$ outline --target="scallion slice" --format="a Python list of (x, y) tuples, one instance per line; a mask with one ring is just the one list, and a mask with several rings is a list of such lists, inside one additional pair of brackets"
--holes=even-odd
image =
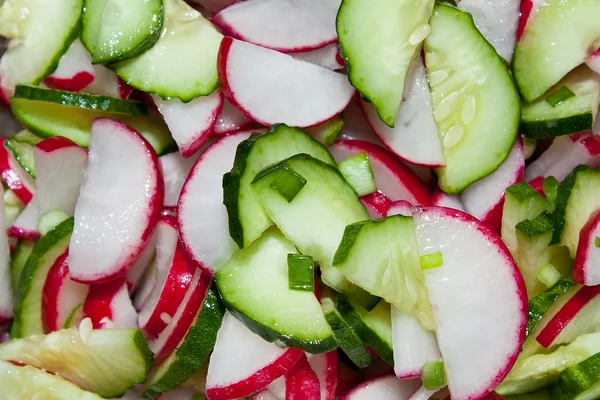
[(346, 180), (354, 190), (358, 196), (363, 196), (375, 192), (376, 188), (373, 175), (367, 153), (363, 152), (342, 161), (338, 164), (338, 168)]
[(429, 390), (437, 390), (443, 388), (446, 384), (446, 376), (443, 359), (442, 358), (430, 361), (425, 364), (422, 370), (422, 382), (424, 387)]
[(537, 280), (544, 284), (545, 286), (549, 288), (553, 286), (561, 279), (561, 275), (559, 271), (554, 268), (550, 263), (540, 270), (537, 276)]
[(600, 248), (600, 237), (596, 237), (595, 240), (595, 247)]
[(561, 88), (552, 94), (547, 97), (546, 100), (551, 106), (555, 107), (559, 106), (571, 97), (575, 97), (575, 93), (571, 91), (568, 87), (562, 86)]
[(287, 258), (288, 268), (288, 275), (289, 289), (303, 291), (314, 291), (314, 264), (313, 259), (310, 255), (294, 254), (288, 254)]
[(420, 259), (419, 259), (422, 270), (427, 270), (437, 268), (443, 265), (443, 256), (440, 250), (433, 253), (420, 256)]
[(297, 195), (307, 183), (306, 179), (293, 170), (287, 167), (282, 167), (277, 177), (270, 185), (271, 188), (278, 191), (282, 197), (284, 197), (288, 202), (292, 202)]

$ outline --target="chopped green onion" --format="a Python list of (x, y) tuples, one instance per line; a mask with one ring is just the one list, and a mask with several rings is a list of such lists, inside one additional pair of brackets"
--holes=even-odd
[(595, 240), (595, 247), (600, 248), (600, 237), (596, 237)]
[(443, 265), (443, 256), (440, 250), (430, 254), (420, 256), (419, 262), (420, 260), (421, 270), (425, 270), (437, 268)]
[(553, 203), (556, 201), (557, 193), (558, 188), (559, 184), (558, 180), (553, 176), (549, 176), (549, 177), (544, 178), (542, 182), (542, 188), (547, 198)]
[(54, 210), (46, 213), (40, 217), (38, 224), (38, 230), (42, 236), (49, 232), (55, 227), (70, 217), (61, 210)]
[(280, 170), (278, 175), (270, 185), (271, 188), (278, 191), (280, 195), (286, 199), (288, 203), (292, 201), (307, 183), (306, 179), (293, 170), (287, 167), (280, 168)]
[(288, 268), (288, 279), (289, 289), (293, 290), (308, 291), (314, 291), (314, 264), (312, 256), (297, 254), (288, 254), (287, 258)]
[(537, 276), (537, 280), (544, 284), (545, 286), (549, 288), (555, 285), (562, 277), (559, 271), (557, 271), (550, 263), (540, 270)]
[(570, 98), (575, 97), (575, 93), (573, 93), (567, 86), (562, 86), (561, 88), (552, 94), (547, 97), (546, 100), (551, 106), (556, 107), (560, 105)]
[(377, 191), (374, 181), (373, 175), (368, 157), (366, 153), (363, 152), (342, 161), (337, 165), (340, 171), (349, 184), (360, 197)]
[[(67, 329), (71, 327), (74, 321), (73, 320), (75, 316), (84, 304), (83, 302), (77, 305), (69, 314), (63, 326), (63, 329)], [(76, 324), (78, 323), (77, 321)]]
[(425, 364), (422, 370), (422, 382), (425, 389), (430, 390), (437, 390), (443, 388), (446, 384), (446, 376), (443, 359), (442, 358), (430, 361)]
[(328, 147), (332, 145), (340, 134), (344, 122), (341, 116), (338, 116), (326, 122), (314, 127), (305, 129), (306, 133), (308, 134), (325, 146)]

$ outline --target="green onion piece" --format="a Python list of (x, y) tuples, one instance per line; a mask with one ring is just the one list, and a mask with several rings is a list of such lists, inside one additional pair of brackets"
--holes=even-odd
[(288, 268), (288, 279), (289, 289), (303, 291), (314, 291), (314, 264), (312, 256), (297, 254), (288, 254), (287, 258)]
[(557, 193), (558, 188), (559, 184), (558, 180), (553, 176), (549, 176), (549, 177), (544, 178), (542, 182), (542, 188), (547, 198), (553, 203), (556, 201)]
[(562, 277), (559, 271), (557, 271), (550, 263), (540, 270), (537, 276), (537, 280), (544, 284), (545, 286), (549, 288), (555, 285)]
[(595, 240), (595, 247), (600, 248), (600, 237), (596, 237)]
[(342, 129), (344, 121), (341, 116), (338, 116), (326, 122), (314, 127), (305, 129), (305, 132), (325, 146), (328, 147), (332, 145), (335, 141), (339, 135)]
[(83, 303), (79, 303), (69, 314), (63, 326), (63, 329), (67, 329), (70, 328), (73, 323), (73, 320), (78, 311), (80, 310), (84, 303), (82, 302)]
[(547, 96), (546, 100), (551, 106), (556, 107), (560, 105), (570, 98), (575, 97), (575, 93), (573, 93), (567, 86), (562, 86), (559, 90), (548, 96)]
[(425, 270), (437, 268), (443, 265), (443, 256), (440, 250), (430, 254), (420, 256), (419, 262), (420, 260), (421, 270)]
[(278, 191), (280, 195), (286, 199), (288, 203), (292, 201), (307, 183), (306, 179), (293, 170), (287, 167), (282, 167), (278, 175), (270, 185), (270, 188)]
[(42, 236), (49, 232), (55, 227), (70, 217), (61, 210), (54, 210), (46, 213), (40, 217), (38, 224), (38, 230)]
[(375, 184), (373, 175), (368, 157), (366, 153), (363, 152), (342, 161), (337, 165), (340, 171), (346, 180), (355, 191), (359, 197), (375, 192), (377, 190)]
[(437, 390), (443, 388), (446, 384), (446, 376), (443, 359), (442, 358), (430, 361), (425, 364), (422, 370), (422, 377), (421, 377), (423, 385), (427, 390)]

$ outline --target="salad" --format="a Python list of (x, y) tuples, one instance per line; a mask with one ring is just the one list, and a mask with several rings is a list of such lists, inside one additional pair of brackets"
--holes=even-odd
[(0, 139), (0, 169), (4, 212), (0, 212), (0, 398), (20, 400), (87, 399), (236, 400), (405, 400), (600, 399), (600, 159), (600, 0), (347, 0), (0, 0), (0, 33), (8, 42), (0, 61), (0, 96), (22, 129)]

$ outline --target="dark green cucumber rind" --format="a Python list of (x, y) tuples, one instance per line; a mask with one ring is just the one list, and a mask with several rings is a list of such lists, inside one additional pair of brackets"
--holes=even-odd
[(533, 332), (538, 323), (558, 298), (574, 285), (573, 281), (569, 277), (558, 282), (553, 286), (537, 296), (528, 301), (528, 320), (526, 332), (527, 337), (532, 332)]
[(346, 260), (358, 236), (360, 231), (369, 221), (362, 221), (347, 226), (344, 231), (340, 244), (334, 256), (333, 262), (333, 266), (341, 264)]
[(367, 311), (372, 311), (379, 303), (382, 299), (379, 297), (373, 295), (360, 287), (361, 286), (353, 285), (346, 290), (344, 294), (353, 301), (360, 305)]
[(325, 317), (331, 328), (334, 334), (335, 339), (342, 350), (355, 365), (360, 368), (366, 368), (373, 362), (373, 358), (364, 345), (364, 344), (342, 317), (334, 306), (332, 309), (325, 312)]
[(134, 343), (140, 354), (145, 364), (145, 368), (144, 379), (136, 383), (143, 383), (145, 380), (153, 364), (154, 357), (154, 353), (150, 349), (147, 341), (142, 332), (138, 328), (133, 339)]
[(533, 196), (539, 196), (539, 193), (532, 188), (529, 184), (524, 182), (520, 182), (507, 188), (506, 191), (520, 202), (522, 202)]
[(34, 146), (43, 140), (43, 139), (32, 133), (26, 130), (18, 133), (7, 138), (4, 145), (12, 152), (15, 158), (22, 168), (34, 178), (36, 177), (33, 155)]
[(575, 400), (586, 391), (594, 388), (600, 391), (600, 388), (596, 387), (600, 384), (600, 353), (564, 370), (560, 375), (557, 382), (551, 389), (552, 398), (556, 400)]
[(571, 115), (563, 118), (544, 120), (534, 120), (530, 121), (522, 120), (520, 125), (521, 131), (524, 135), (530, 138), (537, 139), (549, 138), (559, 136), (581, 132), (589, 131), (593, 127), (594, 121), (592, 112), (575, 115)]
[(573, 170), (563, 181), (559, 186), (557, 192), (554, 215), (554, 231), (551, 244), (559, 244), (563, 233), (566, 219), (566, 209), (569, 197), (570, 197), (572, 189), (576, 181), (578, 171), (584, 171), (589, 170), (589, 167), (585, 165), (580, 165)]
[(521, 232), (525, 235), (530, 239), (534, 237), (548, 232), (553, 230), (554, 226), (554, 222), (552, 216), (548, 211), (544, 211), (533, 220), (525, 220), (520, 222), (516, 225), (516, 229)]
[(73, 321), (73, 319), (78, 310), (81, 309), (84, 304), (84, 302), (83, 302), (81, 303), (80, 303), (73, 308), (66, 319), (64, 324), (62, 328), (65, 329), (66, 329), (70, 328)]
[(149, 385), (142, 395), (146, 398), (158, 398), (162, 393), (176, 389), (198, 371), (208, 359), (216, 341), (217, 333), (221, 325), (225, 309), (215, 288), (211, 287), (208, 292), (201, 310), (197, 317), (195, 322), (186, 335), (182, 343), (159, 368), (151, 379)]
[(146, 105), (142, 102), (118, 99), (105, 96), (94, 95), (82, 93), (77, 93), (59, 90), (49, 89), (26, 85), (17, 85), (15, 89), (14, 97), (19, 98), (36, 101), (50, 102), (72, 107), (76, 107), (90, 110), (135, 115), (146, 115), (148, 112)]
[[(73, 230), (75, 218), (71, 217), (54, 228), (40, 239), (36, 244), (24, 267), (19, 280), (19, 286), (16, 293), (13, 324), (11, 330), (11, 337), (15, 338), (19, 338), (33, 334), (42, 334), (45, 332), (32, 332), (29, 326), (22, 320), (26, 317), (22, 314), (29, 311), (23, 309), (24, 305), (29, 293), (33, 279), (44, 279), (46, 278), (35, 275), (40, 272), (39, 270), (42, 266), (50, 261), (45, 259), (46, 253), (51, 250), (58, 244), (63, 244), (65, 251), (68, 246), (68, 241)], [(53, 264), (55, 260), (51, 260)], [(40, 320), (42, 315), (39, 315)]]
[(29, 256), (31, 253), (35, 245), (35, 242), (28, 240), (20, 240), (16, 246), (14, 253), (11, 259), (10, 267), (12, 288), (13, 288), (13, 293), (17, 292), (19, 285), (21, 274)]

